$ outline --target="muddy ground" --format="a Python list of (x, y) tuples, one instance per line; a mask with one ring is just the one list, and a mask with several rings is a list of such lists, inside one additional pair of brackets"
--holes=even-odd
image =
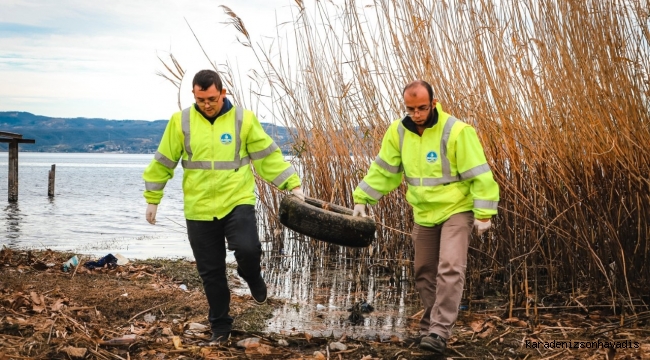
[[(269, 299), (268, 304), (255, 306), (250, 296), (232, 294), (231, 313), (235, 318), (234, 329), (230, 340), (218, 346), (206, 346), (202, 344), (210, 335), (206, 320), (207, 304), (193, 263), (180, 260), (159, 260), (137, 261), (110, 269), (106, 268), (90, 270), (80, 266), (63, 273), (59, 265), (73, 255), (49, 251), (18, 251), (5, 248), (0, 251), (0, 360), (19, 359), (371, 359), (433, 359), (432, 354), (421, 350), (408, 336), (385, 338), (317, 337), (290, 329), (275, 333), (265, 332), (265, 321), (271, 317), (275, 308), (283, 305), (283, 299)], [(521, 311), (511, 318), (505, 313), (465, 311), (461, 313), (444, 358), (463, 359), (650, 359), (650, 337), (649, 312), (623, 317), (584, 307), (567, 312), (561, 310), (540, 312), (538, 317), (527, 317)], [(231, 287), (246, 288), (231, 268)], [(410, 326), (416, 330), (418, 314), (413, 314)]]

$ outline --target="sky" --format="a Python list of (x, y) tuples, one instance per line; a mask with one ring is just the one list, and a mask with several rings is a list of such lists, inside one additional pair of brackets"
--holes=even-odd
[[(149, 120), (169, 119), (173, 112), (178, 111), (177, 88), (155, 73), (165, 70), (158, 57), (168, 61), (170, 52), (177, 58), (188, 74), (181, 89), (181, 104), (184, 108), (192, 103), (191, 78), (199, 70), (211, 67), (210, 60), (217, 64), (236, 63), (242, 74), (257, 66), (251, 50), (239, 43), (245, 38), (233, 27), (226, 24), (228, 17), (219, 5), (228, 6), (243, 20), (254, 45), (263, 38), (276, 37), (277, 24), (290, 21), (294, 0), (246, 0), (242, 1), (168, 0), (107, 1), (103, 2), (75, 0), (0, 0), (0, 111), (23, 111), (50, 117)], [(191, 26), (210, 59), (203, 54), (187, 23)]]

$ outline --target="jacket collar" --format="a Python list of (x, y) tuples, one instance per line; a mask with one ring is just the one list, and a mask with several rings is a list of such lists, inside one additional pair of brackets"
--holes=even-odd
[(201, 110), (197, 104), (194, 104), (194, 106), (195, 110), (201, 114), (205, 119), (212, 123), (219, 117), (223, 115), (229, 111), (233, 108), (233, 106), (229, 99), (225, 96), (224, 99), (223, 105), (219, 113), (218, 112), (215, 116), (209, 117), (204, 113)]
[(233, 106), (229, 99), (226, 97), (224, 97), (224, 100), (223, 105), (220, 111), (217, 115), (217, 117), (224, 115), (226, 113), (231, 110)]
[[(419, 136), (416, 125), (408, 114), (402, 119), (402, 123), (405, 128)], [(436, 106), (430, 114), (425, 125), (426, 128), (430, 128), (436, 125), (438, 121), (438, 110)]]

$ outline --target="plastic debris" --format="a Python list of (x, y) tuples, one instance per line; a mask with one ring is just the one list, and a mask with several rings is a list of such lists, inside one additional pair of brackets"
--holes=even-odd
[(117, 265), (120, 266), (125, 265), (129, 263), (129, 259), (118, 253), (117, 253), (114, 255), (117, 260)]
[(156, 316), (150, 313), (148, 313), (144, 315), (144, 321), (148, 323), (152, 323), (155, 322), (156, 318)]
[(62, 264), (62, 269), (64, 272), (68, 272), (70, 268), (76, 267), (79, 263), (79, 259), (78, 259), (77, 255), (75, 255)]
[(361, 312), (365, 313), (369, 313), (373, 311), (374, 311), (374, 307), (366, 302), (364, 302), (360, 304), (360, 306)]
[(118, 260), (116, 257), (111, 254), (109, 254), (96, 261), (89, 261), (84, 264), (85, 267), (89, 269), (104, 268), (102, 267), (106, 266), (110, 269), (115, 268), (118, 264), (117, 265)]
[(364, 300), (353, 305), (353, 307), (347, 310), (351, 313), (348, 319), (351, 323), (356, 324), (362, 324), (364, 321), (363, 313), (371, 313), (375, 308)]
[(365, 300), (364, 300), (354, 304), (352, 308), (351, 308), (347, 310), (353, 312), (368, 313), (374, 311), (374, 307), (366, 302)]

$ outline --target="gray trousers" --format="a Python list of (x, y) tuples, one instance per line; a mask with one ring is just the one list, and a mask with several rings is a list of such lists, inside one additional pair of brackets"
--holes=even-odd
[(473, 228), (474, 216), (471, 211), (452, 215), (449, 219), (440, 225), (432, 227), (426, 227), (415, 224), (412, 233), (415, 251), (415, 283), (425, 310), (420, 323), (420, 330), (422, 335), (433, 333), (447, 339), (451, 336), (452, 329), (457, 317), (465, 280), (469, 239)]

